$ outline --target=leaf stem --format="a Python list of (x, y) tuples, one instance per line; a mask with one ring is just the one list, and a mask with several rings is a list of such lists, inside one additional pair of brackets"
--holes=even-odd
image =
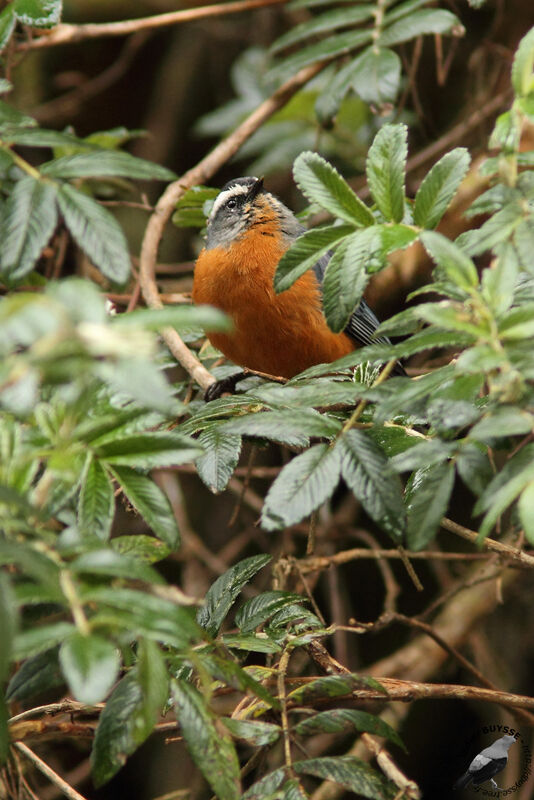
[(14, 151), (12, 150), (10, 146), (0, 140), (0, 148), (9, 154), (9, 155), (13, 161), (18, 167), (36, 180), (42, 180), (42, 176), (40, 172)]
[(74, 582), (71, 573), (67, 570), (62, 570), (60, 577), (60, 583), (63, 593), (69, 604), (75, 624), (81, 634), (87, 637), (90, 633), (90, 626), (87, 619)]

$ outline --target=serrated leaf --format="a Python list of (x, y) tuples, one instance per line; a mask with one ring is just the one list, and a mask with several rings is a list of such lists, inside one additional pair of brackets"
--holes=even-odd
[(307, 800), (310, 796), (304, 789), (297, 778), (293, 778), (285, 783), (282, 788), (281, 800)]
[(143, 692), (144, 701), (142, 711), (144, 718), (144, 723), (147, 729), (155, 725), (161, 712), (169, 698), (169, 678), (164, 656), (158, 644), (150, 639), (144, 638), (139, 642), (138, 651), (137, 670), (138, 680)]
[(368, 764), (353, 756), (336, 756), (302, 760), (297, 762), (293, 766), (297, 774), (307, 774), (326, 780), (331, 781), (356, 794), (361, 797), (377, 800), (386, 800), (392, 796), (389, 790), (389, 784), (374, 770)]
[(295, 281), (309, 269), (313, 267), (321, 257), (327, 253), (333, 245), (354, 231), (353, 226), (343, 225), (334, 225), (332, 226), (312, 229), (299, 236), (292, 245), (283, 255), (279, 262), (274, 278), (274, 288), (277, 293), (284, 291), (292, 286)]
[(242, 444), (241, 436), (233, 434), (224, 430), (222, 425), (216, 425), (208, 428), (201, 433), (197, 440), (200, 446), (204, 449), (204, 453), (196, 460), (195, 464), (201, 479), (212, 492), (217, 493), (224, 491), (239, 461)]
[(102, 361), (95, 366), (94, 370), (96, 375), (115, 392), (119, 393), (134, 401), (145, 409), (152, 409), (168, 416), (175, 416), (179, 415), (183, 407), (174, 394), (174, 390), (157, 364), (144, 357), (132, 357), (126, 356), (114, 360)]
[(404, 744), (396, 731), (388, 724), (376, 716), (367, 712), (348, 708), (339, 708), (317, 713), (302, 720), (293, 727), (294, 734), (305, 736), (310, 736), (322, 733), (338, 733), (345, 732), (354, 728), (359, 731), (372, 733), (378, 736), (388, 739), (404, 749)]
[(534, 89), (534, 29), (531, 29), (522, 39), (516, 51), (513, 63), (511, 77), (512, 83), (515, 93), (518, 97), (523, 97), (529, 95)]
[(172, 694), (178, 722), (192, 758), (212, 788), (219, 800), (240, 800), (241, 794), (239, 771), (239, 763), (232, 740), (214, 714), (208, 709), (202, 696), (194, 687), (184, 681), (178, 680), (173, 683)]
[(62, 10), (62, 0), (15, 0), (13, 4), (15, 13), (19, 22), (24, 25), (28, 25), (32, 27), (50, 27), (60, 22)]
[(16, 23), (16, 18), (14, 12), (14, 7), (12, 3), (3, 9), (0, 13), (0, 52), (4, 49), (8, 43)]
[(294, 458), (280, 473), (272, 485), (266, 497), (262, 513), (262, 526), (267, 530), (275, 530), (294, 524), (304, 518), (321, 505), (331, 496), (339, 481), (341, 465), (341, 454), (339, 450), (326, 444), (318, 444)]
[(233, 419), (223, 425), (223, 430), (236, 434), (261, 437), (295, 447), (306, 447), (309, 443), (309, 437), (320, 437), (331, 438), (339, 432), (341, 425), (339, 421), (311, 409), (302, 408), (297, 411), (292, 409), (268, 411), (243, 415)]
[(57, 223), (56, 191), (53, 185), (37, 180), (30, 176), (25, 176), (16, 183), (4, 207), (0, 235), (2, 240), (1, 271), (12, 280), (18, 280), (30, 272), (53, 233)]
[(301, 48), (298, 52), (275, 64), (266, 75), (266, 80), (274, 82), (285, 79), (294, 74), (306, 65), (324, 60), (330, 60), (337, 56), (346, 55), (358, 48), (370, 42), (372, 38), (372, 33), (369, 29), (332, 35), (320, 42)]
[(518, 496), (534, 479), (534, 444), (529, 443), (509, 459), (500, 472), (496, 474), (476, 503), (473, 513), (478, 514), (484, 511), (488, 511), (479, 529), (479, 535), (481, 539), (488, 535), (497, 519)]
[(114, 537), (110, 543), (112, 548), (121, 554), (130, 556), (140, 561), (151, 564), (166, 558), (170, 554), (171, 549), (161, 541), (151, 536), (140, 534), (126, 535)]
[[(325, 407), (340, 404), (353, 405), (358, 396), (360, 390), (365, 388), (363, 385), (350, 380), (342, 381), (334, 381), (330, 378), (320, 377), (312, 381), (300, 381), (282, 386), (278, 384), (265, 384), (257, 389), (252, 389), (247, 393), (250, 398), (255, 398), (274, 407), (293, 409), (312, 406)], [(311, 368), (302, 373), (301, 376), (322, 375), (333, 372), (333, 367), (329, 364)], [(356, 353), (345, 357), (351, 364), (358, 363), (359, 359)]]
[(458, 472), (466, 486), (477, 496), (481, 495), (492, 478), (493, 473), (486, 449), (469, 442), (463, 446), (459, 455), (456, 460), (456, 465)]
[(149, 583), (157, 584), (165, 582), (158, 572), (143, 561), (118, 552), (113, 548), (92, 549), (82, 553), (69, 563), (69, 568), (72, 572), (123, 578), (133, 580), (139, 580)]
[(262, 633), (260, 634), (223, 634), (222, 639), (224, 645), (230, 649), (244, 650), (249, 652), (268, 653), (276, 653), (281, 651), (281, 646), (271, 638)]
[(117, 283), (124, 283), (130, 275), (130, 260), (127, 243), (121, 228), (112, 215), (91, 198), (68, 184), (58, 185), (57, 195), (59, 206), (68, 228), (79, 246), (93, 263), (107, 278)]
[(286, 768), (279, 768), (269, 773), (251, 786), (242, 796), (241, 800), (270, 800), (270, 799), (283, 782), (286, 775)]
[(92, 150), (87, 152), (64, 156), (43, 164), (40, 169), (41, 173), (50, 177), (68, 179), (95, 177), (106, 177), (121, 176), (132, 179), (172, 181), (177, 176), (170, 170), (158, 164), (133, 156), (128, 153), (116, 150)]
[(299, 687), (288, 694), (288, 698), (293, 704), (304, 705), (313, 705), (319, 700), (323, 700), (346, 696), (363, 687), (376, 689), (377, 693), (387, 696), (387, 693), (376, 679), (351, 673), (346, 673), (317, 678)]
[(97, 460), (91, 458), (82, 479), (82, 483), (78, 505), (78, 526), (82, 536), (96, 537), (102, 540), (108, 540), (115, 511), (115, 502), (113, 486), (105, 470)]
[(370, 191), (380, 211), (388, 221), (401, 222), (404, 216), (405, 172), (407, 153), (407, 127), (403, 124), (386, 124), (378, 132), (369, 150), (366, 165), (366, 172)]
[(231, 734), (236, 738), (241, 739), (255, 746), (261, 746), (271, 744), (277, 741), (281, 734), (281, 729), (279, 725), (253, 720), (251, 721), (232, 718), (222, 718), (222, 722)]
[(454, 443), (446, 442), (438, 438), (434, 438), (416, 442), (413, 446), (393, 457), (390, 462), (392, 467), (399, 472), (427, 467), (442, 463), (452, 456), (455, 448)]
[(527, 540), (531, 545), (534, 544), (534, 479), (524, 488), (519, 498), (518, 507), (519, 517)]
[(441, 520), (446, 513), (450, 496), (454, 485), (454, 465), (451, 461), (420, 468), (410, 477), (406, 489), (407, 527), (406, 539), (409, 549), (416, 550), (423, 549), (435, 536)]
[(100, 716), (91, 753), (92, 778), (97, 788), (108, 782), (124, 764), (129, 756), (143, 743), (153, 730), (155, 720), (147, 722), (143, 690), (138, 679), (137, 671), (133, 669), (122, 679), (108, 700)]
[(108, 464), (133, 467), (140, 469), (150, 469), (160, 467), (165, 467), (194, 461), (203, 452), (192, 439), (170, 431), (154, 431), (135, 434), (118, 435), (111, 440), (95, 447), (96, 454)]
[(372, 46), (368, 48), (353, 61), (351, 72), (351, 85), (364, 102), (380, 106), (392, 102), (396, 99), (400, 85), (401, 63), (399, 56), (391, 49)]
[(476, 268), (472, 260), (455, 244), (441, 234), (427, 230), (421, 236), (421, 241), (439, 268), (455, 285), (467, 292), (478, 285), (478, 276)]
[(264, 623), (276, 613), (285, 607), (292, 604), (301, 602), (303, 598), (296, 594), (288, 592), (276, 590), (262, 592), (260, 595), (252, 598), (244, 603), (235, 616), (235, 623), (242, 633), (250, 633), (256, 628)]
[(231, 659), (218, 656), (214, 653), (205, 652), (199, 655), (200, 662), (207, 672), (217, 680), (221, 681), (228, 686), (243, 692), (252, 694), (268, 706), (275, 708), (279, 708), (279, 703), (262, 684), (245, 668)]
[(414, 308), (414, 315), (431, 324), (443, 329), (453, 331), (457, 331), (471, 337), (471, 341), (481, 338), (488, 334), (487, 323), (485, 320), (480, 321), (480, 326), (473, 321), (473, 315), (467, 307), (457, 302), (446, 301), (442, 301), (437, 303), (423, 304)]
[(289, 46), (321, 33), (327, 33), (342, 27), (347, 27), (371, 18), (375, 7), (371, 4), (363, 4), (361, 5), (327, 11), (293, 27), (286, 33), (277, 39), (271, 47), (271, 52), (275, 53)]
[(368, 515), (389, 534), (398, 541), (403, 535), (405, 524), (405, 518), (400, 479), (390, 466), (386, 457), (377, 444), (364, 432), (353, 429), (345, 433), (336, 444), (342, 455), (341, 472), (349, 487), (360, 501)]
[(438, 9), (422, 9), (388, 25), (388, 15), (385, 16), (385, 26), (378, 39), (377, 44), (381, 46), (390, 46), (414, 39), (419, 36), (427, 34), (443, 34), (452, 33), (454, 29), (463, 30), (459, 19), (449, 11)]
[(145, 308), (118, 315), (112, 318), (111, 323), (112, 327), (141, 327), (148, 330), (160, 331), (164, 327), (169, 326), (178, 330), (199, 329), (206, 329), (212, 331), (230, 331), (232, 326), (231, 320), (225, 313), (214, 307), (205, 305), (192, 306), (188, 305), (180, 305), (172, 306), (168, 305), (160, 309), (153, 309)]
[(64, 685), (64, 680), (59, 667), (58, 658), (59, 647), (53, 647), (25, 660), (9, 681), (6, 691), (6, 698), (8, 702), (15, 701), (24, 701), (36, 695)]
[(366, 269), (371, 241), (375, 235), (374, 226), (362, 231), (352, 234), (342, 241), (328, 262), (323, 281), (323, 303), (324, 311), (329, 327), (336, 332), (342, 331), (347, 324), (356, 306), (360, 301), (369, 279)]
[(357, 226), (366, 226), (374, 224), (374, 217), (368, 208), (357, 196), (333, 166), (318, 154), (311, 151), (306, 151), (298, 156), (294, 163), (293, 172), (295, 181), (308, 200), (317, 203), (335, 217), (343, 220), (350, 225)]
[(217, 634), (227, 614), (244, 585), (261, 569), (271, 560), (271, 556), (267, 554), (257, 555), (242, 560), (230, 568), (213, 583), (206, 595), (204, 604), (197, 613), (197, 621), (206, 631), (212, 637)]
[(510, 202), (504, 208), (493, 215), (479, 228), (470, 230), (463, 233), (457, 238), (455, 243), (466, 253), (471, 256), (479, 255), (492, 249), (498, 244), (507, 240), (524, 219), (521, 202)]
[(154, 533), (158, 537), (173, 550), (179, 545), (180, 535), (174, 514), (168, 498), (156, 484), (149, 478), (127, 467), (114, 467), (112, 471), (128, 499), (145, 520)]
[(509, 405), (502, 405), (484, 415), (484, 416), (471, 430), (469, 434), (470, 438), (484, 442), (490, 442), (496, 438), (528, 434), (534, 430), (534, 419), (533, 415), (519, 408)]
[(456, 148), (444, 156), (432, 167), (423, 180), (416, 194), (414, 209), (414, 222), (422, 228), (435, 228), (444, 214), (457, 191), (468, 169), (471, 159), (468, 151), (464, 148)]
[(84, 635), (77, 632), (63, 642), (59, 652), (59, 659), (62, 670), (73, 696), (80, 702), (90, 705), (101, 702), (105, 698), (112, 687), (117, 677), (120, 664), (118, 651), (111, 642), (94, 634)]
[(528, 339), (534, 335), (534, 302), (530, 303), (526, 303), (520, 308), (513, 309), (504, 316), (499, 322), (498, 328), (501, 339), (508, 340)]

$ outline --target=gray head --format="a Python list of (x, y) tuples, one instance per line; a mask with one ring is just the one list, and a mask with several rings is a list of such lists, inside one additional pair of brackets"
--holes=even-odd
[(289, 209), (275, 197), (264, 189), (263, 179), (250, 176), (231, 180), (225, 184), (216, 198), (208, 221), (207, 232), (207, 249), (218, 247), (228, 247), (234, 240), (243, 236), (253, 227), (271, 225), (276, 222), (283, 237), (291, 241), (303, 232), (303, 228)]

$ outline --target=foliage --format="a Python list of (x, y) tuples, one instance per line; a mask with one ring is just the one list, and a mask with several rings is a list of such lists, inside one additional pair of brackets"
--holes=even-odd
[[(332, 251), (324, 282), (324, 313), (333, 331), (342, 330), (374, 273), (386, 268), (389, 256), (419, 241), (435, 263), (433, 282), (412, 295), (431, 294), (385, 322), (378, 333), (401, 337), (395, 345), (382, 340), (331, 364), (311, 368), (284, 385), (251, 379), (239, 394), (206, 403), (188, 379), (177, 380), (155, 333), (169, 326), (196, 341), (204, 331), (227, 330), (228, 320), (213, 308), (174, 306), (111, 314), (97, 283), (87, 279), (48, 280), (42, 276), (43, 253), (61, 226), (103, 275), (101, 287), (128, 281), (131, 265), (128, 243), (116, 217), (97, 201), (105, 186), (130, 190), (134, 180), (172, 180), (172, 171), (119, 150), (129, 133), (119, 129), (87, 137), (46, 129), (5, 102), (0, 102), (0, 165), (3, 196), (1, 274), (5, 295), (0, 302), (0, 563), (0, 680), (5, 691), (0, 702), (0, 759), (7, 761), (10, 737), (17, 738), (17, 721), (8, 718), (14, 703), (36, 704), (44, 692), (66, 691), (90, 713), (103, 700), (90, 757), (95, 785), (105, 785), (158, 726), (161, 713), (172, 710), (193, 762), (218, 798), (305, 798), (314, 779), (333, 781), (348, 791), (379, 800), (398, 796), (398, 786), (352, 754), (294, 760), (290, 742), (321, 734), (368, 732), (402, 749), (400, 734), (379, 717), (352, 707), (354, 692), (365, 686), (383, 694), (380, 684), (350, 672), (322, 677), (306, 675), (292, 688), (284, 681), (293, 652), (307, 665), (312, 647), (336, 633), (301, 596), (275, 584), (251, 595), (248, 584), (271, 560), (264, 553), (243, 558), (218, 577), (203, 598), (192, 597), (166, 582), (158, 563), (180, 547), (180, 532), (172, 502), (157, 472), (195, 463), (200, 478), (214, 494), (225, 491), (238, 465), (243, 443), (277, 443), (292, 451), (266, 495), (259, 524), (267, 533), (298, 524), (331, 501), (342, 480), (377, 528), (397, 544), (419, 551), (435, 539), (457, 479), (474, 494), (472, 512), (482, 542), (501, 522), (510, 531), (520, 528), (534, 545), (533, 391), (534, 277), (534, 151), (520, 150), (521, 130), (534, 119), (534, 31), (522, 40), (512, 68), (513, 106), (498, 119), (490, 144), (498, 152), (481, 167), (491, 185), (469, 208), (468, 217), (485, 216), (483, 223), (452, 241), (435, 230), (460, 187), (471, 162), (466, 148), (454, 148), (429, 169), (414, 198), (406, 197), (407, 127), (403, 124), (382, 124), (368, 152), (365, 168), (372, 202), (364, 203), (332, 164), (311, 149), (300, 153), (294, 163), (294, 180), (308, 201), (331, 219), (305, 233), (282, 258), (275, 279), (276, 291), (284, 291), (324, 254)], [(267, 79), (280, 80), (307, 63), (344, 57), (311, 92), (322, 121), (336, 114), (349, 91), (383, 109), (398, 96), (401, 70), (395, 46), (422, 34), (459, 32), (457, 17), (422, 0), (399, 3), (352, 4), (314, 14), (279, 40), (273, 52), (299, 47), (276, 64)], [(0, 13), (1, 44), (6, 45), (17, 23), (39, 28), (58, 22), (61, 2), (15, 0)], [(182, 197), (174, 221), (201, 228), (215, 191), (200, 186)], [(415, 378), (388, 376), (397, 361), (423, 351), (441, 351), (449, 362)], [(261, 99), (256, 86), (242, 85), (242, 99), (203, 124), (213, 132)], [(243, 753), (270, 753), (270, 768), (244, 780)], [(20, 156), (17, 147), (51, 148), (53, 157), (36, 166)], [(218, 713), (215, 701), (232, 689), (241, 699), (232, 716)], [(125, 514), (132, 531), (117, 531), (118, 514)], [(216, 356), (209, 348), (201, 355), (211, 368)], [(133, 533), (139, 517), (150, 535)]]

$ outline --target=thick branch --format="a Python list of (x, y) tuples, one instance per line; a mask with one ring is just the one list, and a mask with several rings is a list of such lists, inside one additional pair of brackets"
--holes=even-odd
[(91, 23), (78, 25), (70, 24), (59, 24), (49, 32), (43, 30), (38, 37), (17, 44), (16, 50), (21, 51), (39, 49), (89, 39), (104, 37), (125, 36), (143, 30), (149, 30), (211, 17), (237, 13), (263, 7), (281, 4), (288, 0), (236, 0), (235, 2), (223, 3), (197, 8), (165, 13), (148, 17), (108, 23)]

